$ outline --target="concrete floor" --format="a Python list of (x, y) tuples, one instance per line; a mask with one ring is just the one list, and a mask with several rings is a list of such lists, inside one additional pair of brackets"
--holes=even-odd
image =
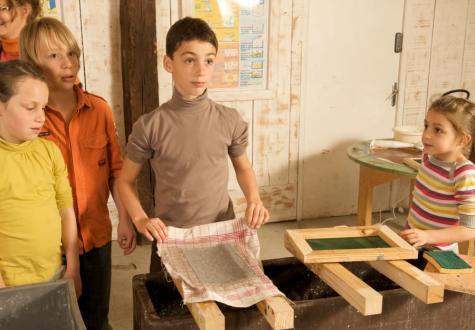
[[(150, 245), (138, 246), (132, 255), (127, 256), (123, 256), (120, 248), (114, 242), (112, 250), (112, 282), (109, 319), (110, 323), (114, 330), (128, 330), (133, 328), (132, 283), (132, 277), (138, 274), (148, 273), (149, 262), (150, 258)], [(290, 256), (290, 253), (284, 248), (283, 241), (284, 233), (285, 229), (300, 228), (331, 227), (336, 226), (347, 225), (352, 226), (356, 225), (356, 216), (348, 216), (314, 219), (296, 222), (292, 221), (273, 223), (268, 224), (259, 230), (258, 234), (261, 246), (261, 260), (278, 258)], [(373, 222), (383, 221), (394, 217), (392, 213), (383, 213), (380, 215), (374, 213)], [(393, 221), (400, 225), (404, 223), (406, 215), (396, 213), (396, 219)], [(393, 220), (386, 223), (391, 226)]]

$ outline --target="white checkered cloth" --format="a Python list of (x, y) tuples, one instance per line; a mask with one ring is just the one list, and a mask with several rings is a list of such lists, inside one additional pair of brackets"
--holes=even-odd
[[(259, 264), (259, 243), (256, 230), (250, 229), (243, 220), (234, 220), (217, 222), (185, 229), (173, 227), (168, 227), (168, 237), (165, 243), (157, 244), (158, 254), (170, 275), (182, 281), (183, 297), (184, 303), (193, 303), (211, 300), (218, 301), (233, 307), (248, 307), (268, 297), (275, 296), (284, 296), (263, 272)], [(198, 268), (196, 260), (192, 262), (187, 259), (187, 255), (199, 253), (207, 248), (214, 248), (206, 251), (216, 251), (217, 246), (223, 249), (217, 252), (228, 251), (230, 265), (213, 265), (214, 260), (199, 260), (198, 264), (205, 266), (211, 264), (213, 269), (225, 268), (238, 270), (241, 275), (229, 274), (218, 274), (212, 279), (203, 278), (204, 272)], [(224, 282), (216, 282), (218, 278), (228, 279)], [(209, 253), (202, 254), (209, 257)]]

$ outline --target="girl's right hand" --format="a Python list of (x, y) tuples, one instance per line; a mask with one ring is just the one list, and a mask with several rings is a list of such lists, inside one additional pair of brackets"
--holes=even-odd
[(162, 243), (166, 240), (167, 236), (167, 228), (165, 224), (158, 218), (145, 218), (134, 221), (134, 223), (138, 231), (146, 237), (150, 241), (156, 239), (158, 243)]

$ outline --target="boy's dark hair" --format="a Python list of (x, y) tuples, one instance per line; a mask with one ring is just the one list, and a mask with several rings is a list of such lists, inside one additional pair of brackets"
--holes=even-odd
[(166, 55), (171, 58), (173, 58), (173, 54), (180, 46), (182, 42), (187, 41), (196, 40), (208, 42), (214, 46), (217, 52), (218, 48), (218, 41), (214, 32), (208, 24), (203, 19), (188, 17), (186, 17), (179, 20), (172, 25), (169, 30), (166, 37)]
[(25, 79), (30, 78), (36, 79), (46, 83), (44, 76), (38, 68), (24, 61), (18, 60), (11, 61), (0, 63), (0, 101), (5, 103), (9, 101), (10, 98), (16, 94), (16, 88), (18, 82)]

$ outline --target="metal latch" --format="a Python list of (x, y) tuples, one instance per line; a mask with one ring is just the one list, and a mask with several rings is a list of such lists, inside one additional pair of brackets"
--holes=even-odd
[(399, 32), (398, 31), (395, 35), (394, 48), (394, 52), (396, 53), (400, 53), (402, 51), (403, 39), (403, 34)]

